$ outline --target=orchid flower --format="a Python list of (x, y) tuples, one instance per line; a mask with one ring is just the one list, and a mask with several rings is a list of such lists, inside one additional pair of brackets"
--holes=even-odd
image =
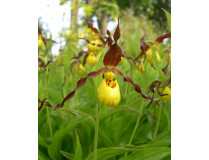
[[(99, 69), (99, 70), (91, 72), (85, 77), (80, 79), (77, 83), (77, 84), (76, 88), (65, 97), (61, 103), (55, 106), (51, 105), (49, 102), (45, 102), (46, 99), (42, 100), (44, 101), (39, 100), (39, 103), (41, 103), (39, 110), (43, 107), (43, 105), (57, 109), (63, 106), (66, 101), (72, 98), (75, 94), (76, 90), (80, 88), (85, 84), (87, 79), (89, 78), (93, 78), (101, 74), (103, 74), (103, 79), (100, 84), (97, 90), (97, 94), (98, 98), (104, 105), (111, 106), (117, 106), (119, 103), (121, 98), (119, 85), (116, 80), (114, 75), (118, 75), (123, 77), (125, 82), (128, 82), (134, 86), (136, 92), (140, 94), (144, 99), (148, 99), (160, 106), (158, 102), (153, 99), (148, 95), (142, 93), (141, 89), (138, 84), (134, 83), (132, 79), (129, 77), (123, 74), (122, 72), (115, 68), (119, 63), (121, 61), (121, 57), (124, 56), (120, 47), (117, 43), (120, 37), (119, 17), (118, 20), (118, 24), (113, 36), (114, 42), (110, 36), (110, 32), (107, 30), (108, 37), (106, 42), (108, 45), (108, 50), (104, 56), (103, 62), (104, 66), (104, 67)], [(93, 27), (93, 24), (88, 21), (88, 26), (98, 35), (99, 35), (97, 29)], [(93, 44), (91, 45), (96, 45), (100, 48), (102, 46), (97, 44)], [(81, 51), (80, 55), (84, 53), (86, 51)]]

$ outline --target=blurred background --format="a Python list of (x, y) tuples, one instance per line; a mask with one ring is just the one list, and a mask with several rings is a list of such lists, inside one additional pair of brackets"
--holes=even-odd
[[(139, 29), (141, 33), (141, 39), (143, 36), (145, 40), (152, 41), (157, 37), (167, 32), (166, 17), (163, 12), (162, 8), (166, 10), (171, 14), (171, 0), (107, 0), (39, 0), (38, 17), (38, 23), (43, 33), (46, 37), (50, 37), (58, 43), (54, 44), (51, 48), (50, 52), (53, 54), (58, 54), (60, 48), (66, 44), (66, 37), (73, 35), (76, 37), (85, 37), (85, 32), (86, 34), (88, 28), (84, 21), (83, 17), (86, 17), (93, 22), (94, 27), (100, 30), (101, 34), (105, 35), (106, 31), (106, 28), (113, 32), (117, 24), (117, 17), (120, 17), (121, 24), (120, 26), (122, 33), (122, 40), (127, 39), (128, 35), (133, 32), (137, 29)], [(78, 45), (82, 45), (79, 39), (74, 38), (73, 41)]]

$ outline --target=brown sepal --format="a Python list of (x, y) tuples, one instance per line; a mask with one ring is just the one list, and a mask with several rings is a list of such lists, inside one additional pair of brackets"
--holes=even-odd
[(169, 58), (166, 65), (162, 70), (162, 71), (166, 76), (168, 72), (167, 66), (168, 68), (169, 62)]
[(155, 41), (156, 44), (161, 43), (162, 43), (162, 41), (166, 38), (171, 38), (171, 33), (172, 32), (168, 33), (162, 36), (158, 37)]
[(110, 46), (110, 48), (105, 55), (103, 60), (103, 64), (106, 66), (116, 67), (121, 60), (122, 52), (121, 48), (116, 44), (118, 43), (114, 43), (114, 44)]
[(117, 42), (120, 37), (120, 33), (119, 20), (119, 16), (118, 18), (118, 24), (113, 36), (115, 42), (117, 43)]
[(107, 28), (107, 35), (110, 36), (111, 36), (111, 34), (109, 30)]

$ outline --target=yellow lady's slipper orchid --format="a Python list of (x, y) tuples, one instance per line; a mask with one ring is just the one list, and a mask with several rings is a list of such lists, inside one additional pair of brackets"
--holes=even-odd
[(97, 94), (98, 98), (104, 105), (111, 106), (117, 106), (119, 103), (121, 98), (119, 85), (118, 84), (116, 79), (115, 81), (115, 77), (114, 73), (110, 72), (106, 72), (105, 74), (104, 72), (104, 78), (100, 84), (97, 90)]
[(137, 70), (141, 73), (143, 73), (145, 70), (144, 64), (140, 62), (138, 63), (137, 64)]
[(86, 61), (89, 66), (93, 66), (97, 63), (95, 55), (93, 52), (90, 52), (87, 57), (86, 60)]
[[(149, 48), (146, 52), (146, 59), (149, 63), (153, 65), (152, 54), (152, 50)], [(156, 55), (158, 63), (162, 62), (161, 61), (161, 58), (155, 46), (154, 48), (156, 52)]]
[[(161, 96), (160, 96), (162, 99), (167, 100), (171, 100), (171, 89), (167, 87), (166, 87), (163, 92), (162, 94), (167, 94), (169, 95)], [(162, 90), (162, 88), (159, 88), (160, 93)]]
[(75, 67), (75, 71), (78, 75), (83, 76), (85, 75), (86, 70), (82, 64), (79, 64), (79, 68), (77, 63), (76, 62)]
[(89, 43), (87, 45), (89, 51), (94, 52), (96, 52), (101, 48), (96, 45), (101, 43), (100, 42), (98, 39), (94, 41), (91, 41), (91, 43), (95, 43), (95, 45), (93, 45)]
[(121, 57), (121, 62), (120, 60), (119, 64), (122, 64), (124, 60), (124, 57)]
[(38, 49), (43, 48), (41, 47), (45, 44), (44, 43), (42, 39), (38, 39)]

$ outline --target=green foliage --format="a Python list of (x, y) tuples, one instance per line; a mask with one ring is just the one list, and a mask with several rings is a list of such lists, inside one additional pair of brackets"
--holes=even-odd
[(166, 15), (167, 21), (170, 27), (171, 27), (171, 17), (170, 12), (169, 14), (166, 10), (162, 9), (165, 13)]

